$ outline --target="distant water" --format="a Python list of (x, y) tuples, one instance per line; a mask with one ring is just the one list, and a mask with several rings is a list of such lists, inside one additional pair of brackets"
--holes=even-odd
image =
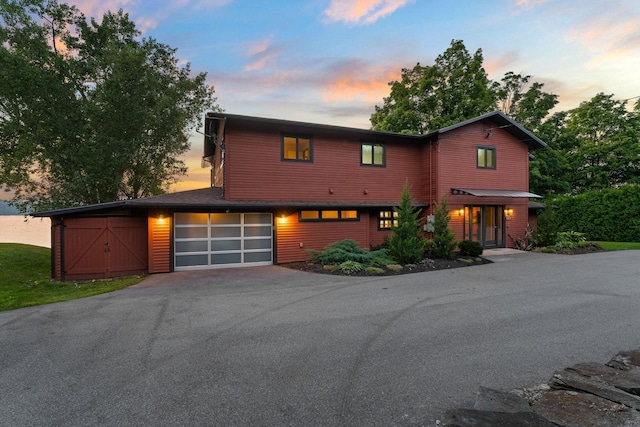
[(51, 223), (49, 218), (35, 218), (27, 216), (27, 222), (23, 215), (0, 215), (0, 243), (22, 243), (45, 247), (51, 247), (51, 236), (50, 225)]

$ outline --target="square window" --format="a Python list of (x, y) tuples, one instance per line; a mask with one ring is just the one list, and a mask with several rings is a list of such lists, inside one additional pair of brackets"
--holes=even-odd
[(477, 167), (479, 168), (496, 169), (496, 147), (477, 146)]
[(297, 136), (283, 135), (282, 140), (282, 159), (285, 160), (312, 162), (312, 139), (308, 137), (301, 137)]
[(391, 229), (392, 226), (398, 226), (398, 213), (395, 211), (388, 210), (386, 211), (379, 211), (379, 221), (378, 228), (382, 230), (387, 229)]
[(363, 143), (361, 146), (361, 165), (380, 166), (385, 166), (385, 146), (381, 144), (377, 144)]

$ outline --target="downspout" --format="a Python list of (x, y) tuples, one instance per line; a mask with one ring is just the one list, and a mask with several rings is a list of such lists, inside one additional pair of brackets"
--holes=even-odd
[(55, 225), (52, 219), (51, 223), (50, 232), (50, 241), (52, 245), (52, 249), (50, 252), (50, 264), (51, 266), (50, 270), (51, 274), (51, 279), (55, 279), (55, 244), (54, 246), (55, 238)]
[(61, 263), (60, 261), (61, 275), (61, 281), (64, 282), (65, 280), (65, 259), (64, 255), (65, 253), (64, 246), (65, 248), (64, 241), (64, 230), (65, 226), (64, 223), (64, 219), (63, 217), (60, 221), (60, 257)]

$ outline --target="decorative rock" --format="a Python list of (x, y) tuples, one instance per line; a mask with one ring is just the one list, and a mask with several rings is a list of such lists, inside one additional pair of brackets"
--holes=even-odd
[(640, 413), (625, 406), (590, 394), (568, 391), (552, 391), (544, 394), (538, 401), (533, 403), (533, 411), (548, 420), (564, 427), (605, 427), (636, 426), (640, 425)]
[(509, 413), (503, 412), (482, 411), (473, 409), (456, 409), (450, 413), (445, 425), (449, 427), (512, 427), (516, 426), (521, 427), (557, 427), (557, 425), (532, 412)]
[(634, 370), (639, 371), (640, 369), (640, 350), (634, 350), (636, 351), (621, 352), (617, 355), (612, 358), (606, 365), (614, 368), (626, 371)]
[(623, 404), (635, 409), (640, 409), (640, 397), (628, 393), (612, 386), (602, 381), (596, 377), (586, 377), (570, 369), (556, 372), (550, 382), (550, 386), (555, 389), (575, 390), (590, 393), (615, 402)]
[(572, 370), (585, 377), (596, 378), (610, 385), (632, 394), (636, 395), (640, 395), (640, 374), (629, 371), (623, 371), (607, 366), (595, 363), (579, 363), (566, 370)]
[(508, 392), (491, 389), (483, 387), (479, 387), (475, 402), (474, 409), (478, 410), (496, 412), (516, 413), (521, 412), (532, 412), (528, 401), (524, 398)]

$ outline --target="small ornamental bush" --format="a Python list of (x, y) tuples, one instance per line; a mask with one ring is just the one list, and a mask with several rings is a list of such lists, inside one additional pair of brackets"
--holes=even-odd
[(390, 265), (386, 265), (387, 269), (397, 272), (402, 270), (403, 268), (403, 266), (398, 264), (388, 264)]
[(337, 266), (336, 269), (340, 270), (343, 274), (349, 275), (357, 273), (363, 270), (365, 268), (364, 267), (361, 263), (353, 261), (345, 261)]
[(561, 232), (557, 233), (557, 237), (555, 245), (554, 245), (556, 250), (571, 250), (585, 243), (586, 239), (584, 233), (571, 231), (569, 232)]
[(483, 249), (480, 243), (475, 241), (467, 240), (459, 242), (458, 246), (460, 255), (470, 256), (475, 257), (482, 255)]
[(367, 267), (365, 271), (369, 274), (375, 275), (379, 275), (384, 273), (384, 271), (382, 268), (376, 267)]
[(359, 247), (357, 243), (351, 239), (346, 239), (327, 246), (323, 251), (308, 250), (312, 257), (313, 261), (326, 265), (329, 264), (340, 264), (347, 261), (351, 261), (366, 265), (372, 265), (375, 258), (384, 258), (386, 254), (386, 249), (382, 249), (375, 251), (367, 251)]

